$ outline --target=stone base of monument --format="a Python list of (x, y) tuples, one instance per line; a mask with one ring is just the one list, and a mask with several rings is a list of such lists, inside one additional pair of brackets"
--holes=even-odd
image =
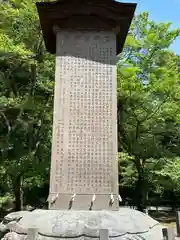
[(2, 239), (7, 240), (9, 239), (14, 240), (22, 240), (26, 239), (30, 240), (41, 239), (45, 240), (62, 239), (75, 239), (79, 240), (83, 239), (88, 240), (93, 239), (108, 240), (106, 239), (125, 240), (141, 240), (162, 240), (162, 226), (150, 217), (138, 211), (127, 208), (120, 208), (120, 211), (80, 211), (40, 210), (35, 210), (31, 212), (26, 211), (16, 212), (7, 215), (4, 219), (3, 223), (1, 223), (0, 230), (6, 232), (6, 233)]

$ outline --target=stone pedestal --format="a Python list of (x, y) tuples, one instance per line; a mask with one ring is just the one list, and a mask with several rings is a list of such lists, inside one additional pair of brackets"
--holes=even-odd
[[(57, 239), (76, 239), (83, 240), (100, 239), (100, 235), (105, 237), (107, 240), (107, 230), (108, 232), (109, 239), (126, 240), (162, 240), (162, 228), (160, 224), (148, 216), (138, 211), (126, 208), (121, 208), (120, 211), (71, 211), (49, 210), (37, 210), (24, 214), (23, 212), (22, 217), (20, 212), (5, 218), (13, 220), (21, 218), (17, 223), (13, 225), (11, 224), (9, 229), (15, 233), (14, 236), (18, 236), (23, 240), (27, 238), (28, 230), (33, 228), (38, 229), (38, 239), (44, 240)], [(31, 240), (36, 240), (34, 239), (28, 239)]]

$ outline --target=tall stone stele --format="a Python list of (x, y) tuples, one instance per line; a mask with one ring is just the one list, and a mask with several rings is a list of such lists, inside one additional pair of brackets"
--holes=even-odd
[(50, 209), (60, 209), (65, 210), (69, 209), (82, 210), (100, 210), (105, 209), (118, 210), (119, 206), (118, 195), (118, 168), (116, 159), (117, 145), (117, 116), (116, 81), (116, 57), (122, 50), (136, 6), (136, 4), (125, 3), (121, 3), (110, 0), (61, 0), (54, 2), (38, 2), (37, 5), (43, 34), (47, 50), (51, 53), (56, 55), (55, 89), (54, 98), (54, 107), (53, 128), (50, 191), (48, 199)]

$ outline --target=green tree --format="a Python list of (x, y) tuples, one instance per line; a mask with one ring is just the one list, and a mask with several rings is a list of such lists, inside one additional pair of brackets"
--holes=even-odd
[[(163, 157), (170, 157), (179, 155), (179, 143), (180, 139), (179, 134), (180, 127), (178, 122), (180, 109), (179, 108), (180, 90), (179, 86), (180, 78), (178, 65), (179, 57), (167, 49), (180, 34), (180, 30), (170, 30), (170, 24), (162, 23), (158, 24), (148, 19), (148, 13), (143, 13), (135, 17), (127, 39), (125, 48), (118, 64), (118, 103), (119, 151), (125, 151), (131, 158), (137, 172), (137, 179), (134, 200), (139, 210), (143, 210), (148, 190), (148, 184), (150, 176), (147, 166), (155, 158), (155, 164)], [(167, 133), (168, 128), (169, 134)]]
[(32, 185), (42, 185), (48, 177), (50, 152), (52, 113), (52, 105), (54, 81), (54, 64), (53, 57), (46, 52), (42, 39), (35, 3), (30, 0), (19, 1), (19, 0), (4, 2), (0, 6), (0, 13), (1, 17), (0, 24), (0, 90), (0, 131), (1, 165), (4, 169), (4, 173), (9, 177), (10, 183), (15, 199), (16, 210), (20, 209), (22, 204), (21, 199), (23, 186)]

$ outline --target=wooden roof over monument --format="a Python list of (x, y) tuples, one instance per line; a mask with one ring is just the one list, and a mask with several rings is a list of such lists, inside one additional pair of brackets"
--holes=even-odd
[(61, 29), (73, 29), (84, 30), (91, 31), (89, 30), (106, 31), (112, 31), (112, 29), (116, 29), (117, 39), (117, 55), (121, 52), (129, 29), (136, 7), (136, 3), (122, 3), (110, 0), (59, 0), (52, 2), (38, 2), (36, 3), (40, 19), (41, 26), (47, 50), (48, 51), (53, 54), (56, 52), (56, 38), (54, 30), (55, 26)]

